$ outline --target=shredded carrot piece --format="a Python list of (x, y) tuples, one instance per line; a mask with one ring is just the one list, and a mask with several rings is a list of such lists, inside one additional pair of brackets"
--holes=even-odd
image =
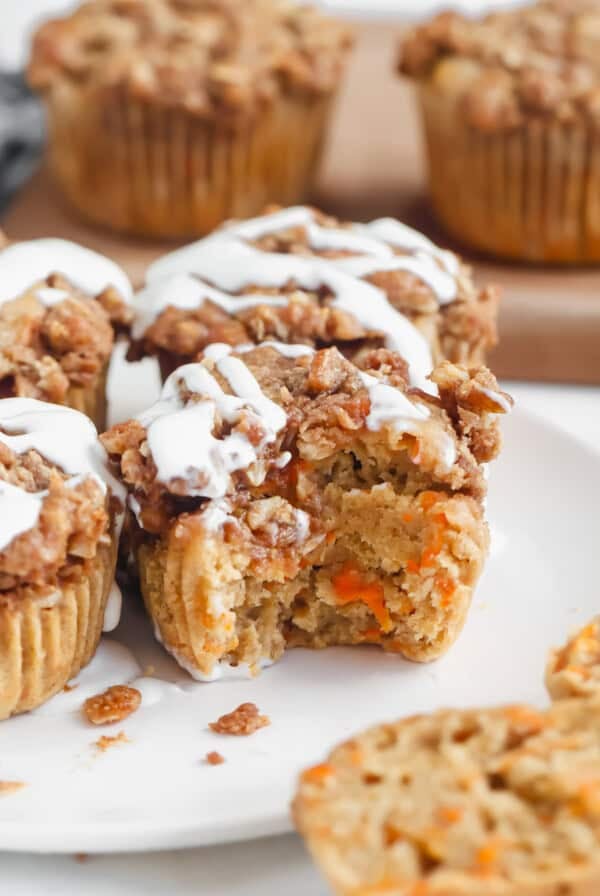
[(314, 784), (321, 783), (334, 775), (334, 767), (327, 763), (323, 763), (312, 767), (305, 771), (302, 776), (302, 780), (306, 783), (312, 783)]
[(347, 564), (331, 579), (335, 591), (338, 604), (342, 606), (355, 602), (364, 602), (377, 620), (383, 632), (389, 632), (394, 627), (384, 600), (384, 590), (382, 584), (378, 582), (370, 582), (366, 581), (361, 571), (351, 564)]
[(442, 492), (428, 491), (420, 493), (419, 502), (423, 510), (430, 510), (437, 502), (446, 497), (446, 494)]
[(381, 630), (377, 628), (372, 628), (365, 630), (362, 634), (362, 640), (366, 642), (380, 643), (381, 639)]
[(445, 608), (451, 605), (453, 597), (456, 591), (457, 585), (455, 581), (448, 573), (441, 569), (436, 575), (436, 585), (441, 597), (441, 607)]
[(406, 513), (402, 514), (402, 518), (403, 522), (408, 523), (409, 523), (413, 522), (414, 518), (414, 514), (411, 512), (404, 512)]
[(331, 531), (326, 534), (325, 539), (327, 543), (327, 544), (331, 544), (335, 542), (336, 538), (335, 532)]
[(498, 862), (504, 845), (502, 839), (495, 837), (489, 840), (486, 844), (479, 849), (476, 855), (476, 863), (479, 870), (484, 873), (490, 873)]
[(406, 568), (409, 573), (418, 573), (420, 569), (419, 563), (413, 558), (410, 558), (406, 564)]
[(438, 813), (440, 820), (443, 824), (451, 825), (460, 821), (464, 814), (464, 810), (459, 807), (448, 806), (439, 808)]

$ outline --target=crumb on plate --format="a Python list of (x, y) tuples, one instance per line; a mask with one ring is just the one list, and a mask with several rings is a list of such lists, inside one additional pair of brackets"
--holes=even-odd
[(235, 736), (248, 736), (263, 727), (270, 725), (270, 720), (268, 716), (261, 715), (256, 705), (252, 703), (243, 703), (233, 711), (222, 716), (216, 721), (209, 724), (210, 729), (216, 733), (221, 734)]
[(215, 766), (223, 764), (226, 760), (219, 752), (215, 751), (211, 751), (206, 754), (205, 758), (205, 762), (211, 766)]
[(122, 731), (118, 734), (113, 736), (105, 735), (101, 736), (94, 744), (99, 752), (105, 752), (110, 748), (117, 745), (130, 743), (130, 739), (126, 736), (124, 731)]
[(138, 709), (141, 703), (141, 694), (139, 690), (128, 686), (116, 685), (108, 688), (105, 692), (88, 698), (83, 705), (83, 713), (89, 722), (96, 725), (112, 724), (123, 720), (129, 716)]
[(26, 786), (25, 782), (17, 781), (4, 781), (0, 780), (0, 795), (7, 795), (14, 792), (18, 791), (22, 789)]

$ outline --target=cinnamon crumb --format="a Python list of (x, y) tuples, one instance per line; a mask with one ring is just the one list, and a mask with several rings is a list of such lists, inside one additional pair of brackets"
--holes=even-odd
[(141, 694), (139, 690), (128, 686), (118, 685), (107, 688), (106, 692), (88, 698), (83, 705), (83, 713), (89, 722), (95, 725), (111, 724), (122, 721), (138, 709), (141, 703)]
[(222, 765), (225, 761), (225, 759), (219, 752), (213, 751), (206, 753), (205, 762), (212, 766)]
[(270, 717), (260, 714), (257, 706), (252, 703), (243, 703), (233, 711), (220, 717), (217, 721), (209, 723), (209, 728), (216, 733), (225, 735), (236, 736), (248, 736), (263, 727), (270, 725)]
[(27, 785), (23, 782), (19, 781), (4, 781), (0, 780), (0, 795), (7, 795), (22, 789)]
[(110, 748), (117, 745), (130, 743), (129, 739), (122, 730), (120, 733), (114, 736), (103, 735), (96, 741), (94, 745), (99, 752), (105, 752)]
[(63, 690), (64, 693), (68, 693), (76, 689), (79, 685), (78, 683), (70, 684), (68, 683), (64, 685)]
[(89, 854), (85, 853), (81, 852), (83, 853), (76, 853), (74, 856), (75, 861), (79, 863), (84, 863), (88, 861), (89, 859)]

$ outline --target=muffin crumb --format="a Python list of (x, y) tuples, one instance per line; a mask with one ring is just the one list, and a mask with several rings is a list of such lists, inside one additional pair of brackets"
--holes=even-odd
[(205, 761), (208, 765), (215, 766), (223, 764), (226, 760), (219, 752), (215, 751), (209, 751), (205, 757)]
[(248, 736), (254, 733), (261, 728), (270, 725), (270, 720), (268, 716), (261, 715), (257, 706), (252, 703), (243, 703), (233, 711), (222, 716), (217, 721), (209, 723), (209, 728), (216, 733), (225, 735), (236, 736)]
[(124, 720), (137, 710), (141, 704), (141, 694), (139, 690), (125, 685), (117, 685), (109, 687), (105, 692), (88, 698), (83, 705), (83, 713), (89, 722), (96, 725), (112, 724)]
[(130, 743), (130, 739), (126, 736), (124, 731), (122, 731), (118, 734), (113, 736), (105, 735), (101, 736), (95, 743), (94, 745), (99, 752), (105, 752), (110, 748), (117, 745)]
[(7, 795), (23, 789), (27, 785), (23, 782), (19, 781), (4, 781), (0, 780), (0, 795)]

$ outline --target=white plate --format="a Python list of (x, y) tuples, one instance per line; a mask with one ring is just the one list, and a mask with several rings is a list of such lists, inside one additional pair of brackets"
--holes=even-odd
[[(0, 799), (0, 843), (3, 850), (70, 852), (100, 852), (181, 847), (257, 837), (290, 829), (288, 806), (298, 771), (321, 758), (334, 743), (375, 722), (441, 706), (518, 701), (546, 702), (541, 676), (547, 649), (599, 609), (596, 584), (600, 528), (591, 496), (600, 494), (600, 466), (596, 456), (568, 436), (517, 410), (505, 424), (505, 448), (501, 460), (492, 468), (489, 509), (493, 532), (492, 554), (463, 635), (451, 653), (434, 665), (417, 666), (370, 648), (292, 652), (256, 680), (225, 680), (209, 684), (194, 683), (155, 643), (142, 609), (133, 600), (116, 637), (106, 638), (95, 660), (78, 678), (79, 686), (36, 712), (0, 724), (0, 780), (24, 780), (28, 787)], [(84, 698), (106, 686), (134, 679), (151, 664), (157, 679), (143, 683), (143, 708), (116, 728), (91, 729), (78, 712)], [(254, 701), (273, 723), (249, 738), (218, 737), (206, 725), (244, 701)], [(99, 735), (124, 731), (131, 741), (99, 754), (92, 745)], [(227, 763), (212, 768), (202, 761), (210, 750), (221, 751)], [(136, 391), (116, 383), (121, 395), (131, 398)]]

